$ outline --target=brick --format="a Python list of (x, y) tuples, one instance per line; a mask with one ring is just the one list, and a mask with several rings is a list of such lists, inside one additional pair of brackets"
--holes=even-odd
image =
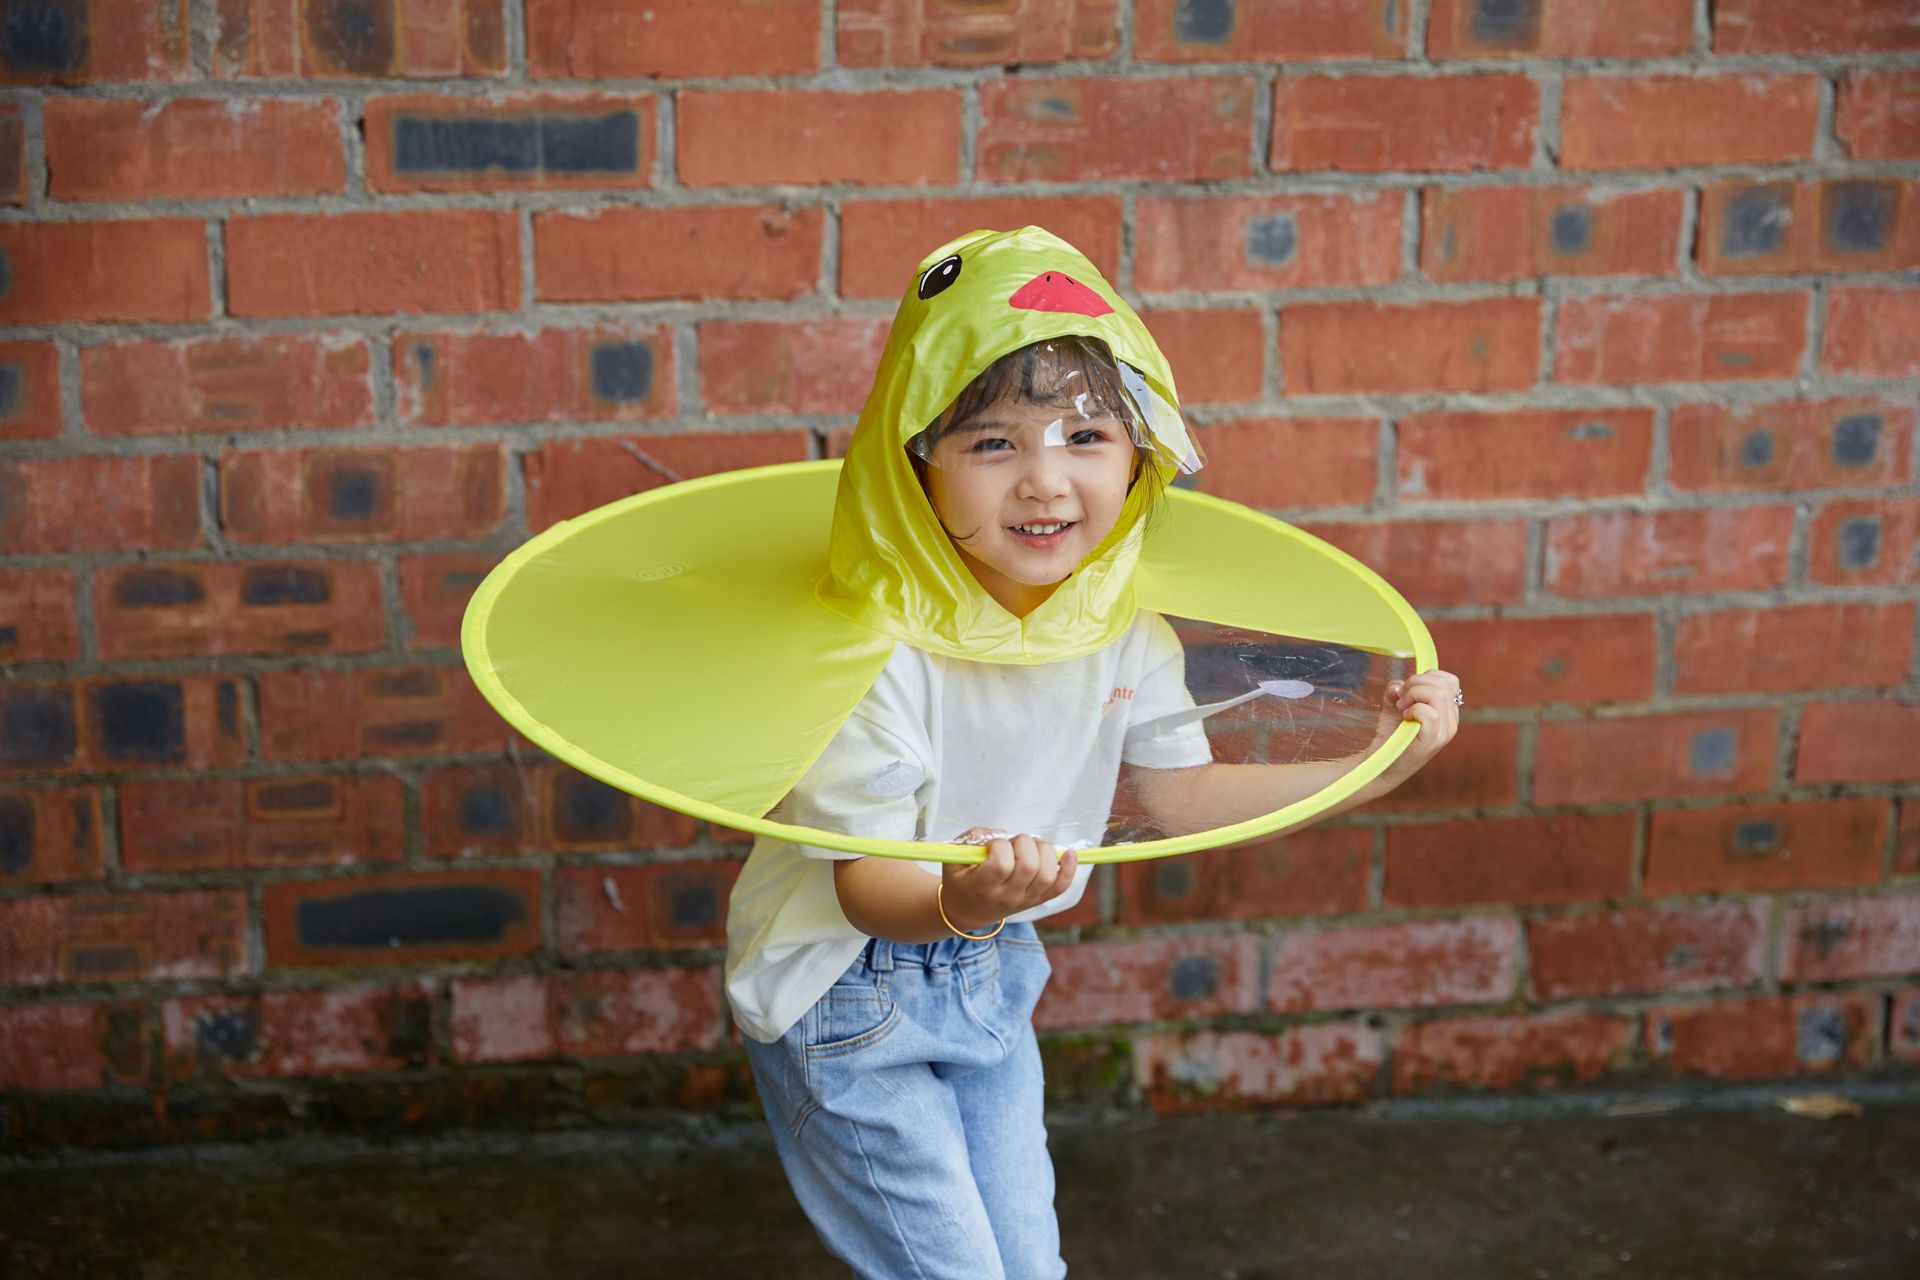
[(1553, 377), (1557, 382), (1629, 384), (1789, 377), (1795, 374), (1806, 346), (1808, 295), (1796, 293), (1714, 295), (1604, 296), (1570, 298), (1561, 306)]
[(811, 436), (803, 430), (729, 433), (696, 433), (658, 437), (551, 440), (525, 458), (528, 527), (535, 531), (617, 499), (683, 479), (741, 468), (806, 459), (811, 451)]
[(1913, 746), (1920, 738), (1920, 705), (1886, 701), (1811, 703), (1803, 711), (1794, 775), (1795, 781), (1804, 784), (1843, 782), (1866, 783), (1920, 780), (1920, 754)]
[(528, 70), (533, 77), (584, 80), (640, 77), (753, 76), (804, 74), (819, 69), (820, 0), (526, 0)]
[(679, 181), (693, 187), (783, 184), (952, 185), (959, 176), (962, 101), (958, 90), (946, 88), (859, 92), (779, 89), (681, 90), (676, 95), (676, 162)]
[(228, 307), (236, 316), (288, 316), (414, 312), (473, 312), (516, 308), (521, 296), (519, 238), (516, 215), (502, 210), (447, 209), (326, 214), (279, 214), (232, 218), (226, 223)]
[(1679, 190), (1613, 192), (1591, 187), (1424, 188), (1422, 192), (1421, 270), (1430, 279), (1443, 282), (1520, 279), (1542, 276), (1672, 275), (1676, 272), (1685, 194)]
[(0, 84), (74, 84), (116, 81), (174, 81), (193, 77), (189, 41), (189, 0), (91, 0), (84, 5), (19, 6), (0, 45)]
[(0, 886), (101, 880), (106, 872), (101, 843), (101, 798), (99, 788), (91, 786), (58, 786), (50, 787), (0, 789)]
[(1115, 923), (1133, 925), (1212, 920), (1244, 920), (1357, 912), (1366, 909), (1373, 833), (1362, 827), (1314, 827), (1282, 838), (1209, 851), (1199, 856), (1156, 859), (1119, 865), (1119, 908)]
[(1567, 78), (1562, 91), (1560, 165), (1566, 169), (1660, 169), (1695, 166), (1775, 163), (1810, 158), (1814, 144), (1821, 79), (1812, 75), (1726, 74), (1699, 76), (1575, 76)]
[(1460, 678), (1474, 708), (1641, 701), (1653, 694), (1656, 644), (1652, 614), (1635, 613), (1531, 618), (1506, 616), (1482, 619), (1435, 620), (1428, 625), (1444, 665)]
[(1489, 500), (1523, 498), (1585, 498), (1639, 494), (1645, 490), (1651, 451), (1653, 414), (1650, 408), (1427, 413), (1404, 418), (1397, 424), (1397, 496), (1404, 501)]
[(1511, 74), (1482, 74), (1428, 78), (1384, 76), (1282, 76), (1275, 82), (1270, 163), (1275, 171), (1317, 170), (1454, 172), (1527, 167), (1532, 161), (1539, 111), (1539, 87), (1530, 77)]
[(1198, 489), (1254, 507), (1281, 508), (1314, 505), (1354, 505), (1371, 501), (1377, 482), (1378, 424), (1370, 418), (1269, 418), (1236, 420), (1197, 428), (1196, 436), (1209, 464), (1197, 475)]
[(1278, 325), (1283, 378), (1288, 394), (1399, 394), (1430, 391), (1481, 393), (1529, 388), (1537, 382), (1541, 316), (1538, 298), (1493, 298), (1462, 302), (1449, 301), (1391, 305), (1369, 302), (1312, 303), (1283, 307)]
[(1820, 358), (1822, 370), (1876, 377), (1920, 377), (1920, 291), (1909, 289), (1835, 288), (1829, 294), (1825, 337)]
[(1780, 892), (1878, 883), (1888, 824), (1888, 805), (1881, 799), (1844, 799), (1656, 812), (1652, 817), (1643, 890), (1648, 895), (1712, 892)]
[(399, 777), (389, 774), (310, 774), (247, 779), (196, 779), (119, 783), (121, 865), (132, 874), (317, 866), (346, 866), (399, 861), (405, 854), (405, 792)]
[(1856, 397), (1821, 401), (1792, 400), (1752, 405), (1698, 404), (1677, 406), (1671, 415), (1668, 483), (1677, 490), (1718, 492), (1902, 485), (1911, 477), (1911, 441), (1916, 416), (1913, 407), (1890, 401)]
[(21, 1004), (0, 1009), (0, 1091), (90, 1089), (143, 1083), (147, 1074), (147, 1012), (141, 1003), (131, 1001), (112, 1003), (78, 1002)]
[(1236, 308), (1158, 308), (1138, 312), (1172, 368), (1179, 369), (1178, 388), (1181, 405), (1244, 403), (1262, 398), (1264, 387), (1264, 360), (1268, 345), (1259, 311)]
[(1526, 521), (1517, 519), (1485, 519), (1477, 520), (1405, 520), (1345, 524), (1307, 523), (1304, 527), (1365, 563), (1397, 588), (1417, 609), (1467, 604), (1513, 603), (1522, 599), (1525, 587)]
[(596, 302), (715, 298), (792, 300), (814, 291), (819, 270), (824, 219), (819, 209), (746, 206), (702, 207), (662, 209), (606, 208), (584, 212), (558, 210), (538, 212), (533, 217), (538, 299), (543, 302)]
[(161, 1018), (167, 1077), (182, 1081), (201, 1076), (259, 1080), (426, 1067), (433, 1063), (434, 994), (430, 984), (423, 982), (400, 986), (174, 997), (162, 1003)]
[(822, 316), (799, 320), (715, 320), (697, 325), (700, 385), (705, 409), (709, 415), (760, 414), (858, 414), (866, 401), (887, 337), (890, 321), (880, 317)]
[(370, 346), (361, 335), (337, 333), (314, 335), (280, 334), (118, 342), (88, 347), (81, 351), (81, 409), (90, 432), (113, 435), (156, 435), (186, 432), (234, 432), (295, 428), (332, 429), (365, 426), (374, 422)]
[(1770, 710), (1684, 712), (1613, 719), (1551, 721), (1541, 724), (1536, 746), (1532, 799), (1538, 805), (1627, 803), (1680, 796), (1758, 793), (1772, 789), (1778, 712)]
[(95, 613), (101, 656), (110, 660), (165, 657), (325, 652), (368, 652), (384, 646), (382, 587), (378, 565), (338, 561), (276, 562), (145, 562), (101, 568), (94, 581)]
[(1671, 909), (1648, 908), (1584, 913), (1532, 921), (1526, 926), (1533, 995), (1545, 999), (1671, 991), (1697, 991), (1749, 985), (1761, 979), (1767, 935), (1768, 903), (1754, 902)]
[(25, 987), (57, 983), (91, 983), (142, 980), (217, 978), (245, 972), (245, 894), (237, 889), (171, 893), (88, 894), (18, 899), (0, 902), (0, 984)]
[(1177, 1018), (1193, 1018), (1254, 1011), (1258, 1003), (1260, 939), (1246, 934), (1055, 946), (1048, 951), (1054, 972), (1033, 1018), (1040, 1029), (1074, 1026), (1116, 1025)]
[[(986, 79), (979, 88), (980, 121), (974, 178), (990, 183), (1132, 180), (1148, 182), (1215, 181), (1249, 176), (1254, 132), (1255, 81), (1247, 77), (1196, 77), (1172, 79), (1028, 79)], [(1155, 119), (1153, 130), (1138, 127), (1143, 118)]]
[(1113, 58), (1119, 49), (1119, 8), (1108, 0), (1020, 0), (991, 8), (924, 5), (917, 0), (845, 0), (837, 6), (835, 23), (836, 63), (842, 67), (914, 66), (1030, 66), (1069, 60), (1104, 60)]
[(503, 0), (402, 0), (370, 7), (310, 0), (296, 8), (285, 0), (220, 0), (211, 29), (213, 74), (218, 77), (259, 78), (439, 78), (501, 75), (506, 69), (506, 33)]
[(1135, 19), (1134, 56), (1141, 61), (1168, 62), (1231, 61), (1287, 62), (1320, 59), (1403, 58), (1407, 53), (1408, 7), (1391, 0), (1364, 0), (1360, 3), (1328, 6), (1313, 0), (1273, 0), (1251, 5), (1198, 5), (1172, 0), (1140, 0)]
[(1841, 499), (1824, 503), (1816, 512), (1810, 527), (1808, 573), (1810, 581), (1830, 585), (1910, 585), (1920, 581), (1920, 499)]
[(1548, 520), (1544, 580), (1546, 588), (1561, 597), (1582, 598), (1765, 589), (1785, 584), (1794, 516), (1791, 505), (1771, 505), (1645, 512), (1631, 511), (1569, 514)]
[(301, 449), (224, 452), (220, 467), (221, 523), (228, 537), (240, 542), (399, 541), (474, 538), (496, 529), (505, 514), (505, 451), (498, 443), (463, 446), (408, 448), (372, 447), (356, 450)]
[(0, 343), (0, 441), (56, 438), (62, 431), (58, 350), (52, 343), (36, 342)]
[(1393, 1045), (1392, 1091), (1402, 1096), (1466, 1089), (1541, 1090), (1590, 1083), (1624, 1067), (1636, 1037), (1636, 1020), (1608, 1013), (1575, 1013), (1435, 1019), (1411, 1023), (1399, 1030)]
[(191, 217), (100, 222), (0, 223), (0, 268), (8, 283), (0, 299), (0, 325), (39, 325), (114, 322), (179, 322), (206, 319), (212, 312), (206, 223)]
[(267, 961), (276, 968), (491, 959), (530, 953), (541, 944), (541, 895), (539, 871), (531, 870), (470, 871), (274, 882), (263, 887)]
[(1436, 0), (1426, 31), (1426, 53), (1429, 58), (1590, 58), (1642, 58), (1680, 55), (1692, 52), (1692, 0), (1617, 0), (1603, 9), (1568, 0)]
[(341, 192), (347, 183), (337, 100), (307, 100), (175, 98), (157, 102), (141, 99), (54, 98), (44, 105), (49, 197), (62, 200), (205, 199), (312, 195)]
[(1894, 994), (1889, 1022), (1887, 1050), (1892, 1058), (1907, 1062), (1920, 1061), (1920, 988), (1913, 988)]
[(1744, 1079), (1863, 1068), (1874, 1058), (1878, 999), (1865, 995), (1765, 996), (1690, 1006), (1659, 1006), (1646, 1011), (1646, 1046), (1655, 1062), (1674, 1075), (1699, 1075), (1727, 1079)]
[(1518, 725), (1471, 720), (1443, 753), (1385, 797), (1373, 801), (1369, 807), (1377, 812), (1425, 812), (1506, 807), (1518, 801)]
[(0, 203), (23, 206), (28, 200), (28, 173), (25, 152), (26, 131), (21, 110), (17, 104), (0, 104)]
[(498, 553), (446, 552), (398, 557), (398, 577), (407, 647), (416, 648), (458, 646), (466, 606), (486, 575), (500, 560)]
[(678, 848), (694, 843), (699, 825), (692, 817), (651, 804), (560, 763), (512, 764), (436, 769), (426, 776), (422, 790), (422, 825), (425, 853), (431, 857), (452, 858), (533, 853), (575, 854)]
[(1870, 178), (1852, 178), (1813, 182), (1728, 182), (1709, 185), (1702, 192), (1701, 233), (1695, 255), (1703, 272), (1721, 274), (1833, 271), (1891, 271), (1920, 265), (1920, 183)]
[(421, 754), (505, 750), (513, 735), (503, 720), (492, 710), (464, 670), (452, 667), (419, 666), (355, 671), (296, 670), (264, 672), (257, 677), (263, 757), (270, 760), (324, 761)]
[(34, 661), (70, 661), (79, 658), (79, 627), (75, 604), (76, 592), (73, 572), (65, 567), (21, 570), (0, 570), (0, 661), (9, 664)]
[(1519, 925), (1514, 919), (1470, 916), (1460, 919), (1359, 925), (1285, 934), (1278, 939), (1269, 984), (1269, 1008), (1281, 1011), (1410, 1007), (1503, 1001), (1512, 995), (1517, 972)]
[(596, 94), (524, 94), (484, 98), (419, 95), (371, 98), (366, 102), (364, 127), (368, 187), (377, 191), (563, 190), (585, 188), (638, 188), (650, 185), (655, 151), (655, 101), (651, 96)]
[(1920, 797), (1910, 797), (1899, 801), (1900, 818), (1896, 838), (1896, 847), (1892, 871), (1895, 876), (1920, 874)]
[(1485, 819), (1388, 827), (1382, 903), (1389, 906), (1446, 906), (1556, 903), (1622, 895), (1629, 891), (1639, 822), (1635, 814), (1605, 814)]
[(1221, 291), (1389, 284), (1401, 278), (1403, 197), (1393, 191), (1361, 195), (1309, 195), (1179, 198), (1142, 197), (1138, 200), (1135, 281), (1140, 291)]
[(1905, 682), (1911, 655), (1915, 610), (1912, 604), (1849, 603), (1804, 605), (1690, 614), (1680, 619), (1674, 644), (1674, 692), (1684, 694), (1735, 694), (1857, 687), (1895, 687)]
[(1920, 156), (1920, 70), (1890, 68), (1885, 70), (1849, 69), (1840, 79), (1835, 118), (1835, 133), (1847, 155), (1855, 159), (1886, 159)]
[(99, 772), (147, 766), (171, 766), (196, 770), (239, 765), (246, 757), (247, 736), (240, 718), (240, 685), (235, 679), (199, 676), (99, 678), (68, 683), (40, 684), (13, 683), (0, 687), (0, 775), (21, 771)]
[(568, 954), (726, 946), (725, 922), (728, 899), (741, 864), (732, 860), (629, 866), (580, 867), (557, 870), (554, 881), (556, 944)]
[(1074, 246), (1110, 281), (1118, 275), (1122, 216), (1121, 200), (1113, 196), (1019, 196), (867, 200), (848, 198), (841, 204), (839, 294), (845, 298), (900, 298), (917, 285), (916, 267), (931, 251), (975, 229), (1041, 225)]
[(1883, 53), (1920, 49), (1920, 23), (1906, 6), (1881, 0), (1718, 0), (1712, 11), (1714, 54), (1819, 53)]
[(1243, 1031), (1183, 1031), (1137, 1038), (1133, 1048), (1134, 1084), (1157, 1115), (1241, 1107), (1303, 1106), (1359, 1102), (1371, 1095), (1385, 1056), (1384, 1037), (1360, 1019), (1293, 1027), (1274, 1033)]
[(1782, 924), (1781, 976), (1784, 982), (1814, 982), (1901, 975), (1920, 970), (1920, 894), (1840, 899), (1784, 909)]
[(0, 463), (0, 551), (22, 554), (126, 550), (138, 548), (177, 549), (198, 545), (202, 539), (200, 502), (201, 462), (197, 455), (150, 454), (127, 456), (68, 456)]
[(618, 972), (588, 972), (540, 977), (456, 980), (450, 984), (453, 1045), (456, 1058), (464, 1062), (492, 1062), (547, 1058), (669, 1053), (717, 1048), (722, 1044), (719, 973), (711, 968), (665, 968)]
[(410, 425), (455, 426), (557, 422), (646, 420), (670, 416), (677, 408), (672, 330), (663, 325), (604, 325), (585, 328), (548, 328), (531, 333), (405, 332), (396, 335), (393, 350), (397, 418)]

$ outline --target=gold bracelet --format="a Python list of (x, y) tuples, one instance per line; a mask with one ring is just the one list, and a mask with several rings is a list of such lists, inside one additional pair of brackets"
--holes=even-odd
[(981, 935), (974, 935), (961, 930), (950, 920), (945, 912), (942, 897), (944, 886), (944, 880), (936, 886), (936, 907), (944, 924), (957, 936), (973, 940), (986, 940), (995, 937), (1004, 927), (1006, 919), (1002, 919), (992, 932)]

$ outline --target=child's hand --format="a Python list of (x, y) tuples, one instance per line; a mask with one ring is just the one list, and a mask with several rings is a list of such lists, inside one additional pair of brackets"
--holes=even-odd
[(969, 932), (980, 932), (1011, 915), (1053, 899), (1071, 887), (1078, 866), (1075, 852), (1058, 853), (1052, 845), (1025, 834), (990, 840), (986, 861), (970, 865), (946, 864), (943, 869), (942, 903), (951, 923)]
[[(1383, 704), (1382, 740), (1396, 727), (1398, 720), (1415, 720), (1421, 725), (1417, 737), (1381, 776), (1380, 783), (1391, 790), (1416, 772), (1453, 739), (1458, 730), (1460, 681), (1451, 673), (1437, 670), (1414, 675), (1408, 680), (1390, 682), (1386, 687)], [(1389, 712), (1396, 720), (1387, 720)]]

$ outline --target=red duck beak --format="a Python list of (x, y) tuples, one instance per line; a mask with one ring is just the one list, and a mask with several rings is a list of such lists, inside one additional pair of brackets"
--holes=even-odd
[(1049, 271), (1033, 278), (1010, 296), (1009, 306), (1040, 311), (1073, 313), (1096, 317), (1110, 313), (1113, 309), (1098, 293), (1061, 272)]

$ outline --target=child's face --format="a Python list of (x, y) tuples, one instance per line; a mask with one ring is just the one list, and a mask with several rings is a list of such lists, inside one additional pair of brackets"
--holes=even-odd
[(1044, 601), (1112, 531), (1123, 507), (1135, 468), (1135, 448), (1127, 424), (1114, 418), (1088, 418), (1030, 401), (1007, 399), (947, 431), (939, 440), (924, 472), (931, 503), (964, 562), (986, 592), (1016, 616), (1024, 616)]

